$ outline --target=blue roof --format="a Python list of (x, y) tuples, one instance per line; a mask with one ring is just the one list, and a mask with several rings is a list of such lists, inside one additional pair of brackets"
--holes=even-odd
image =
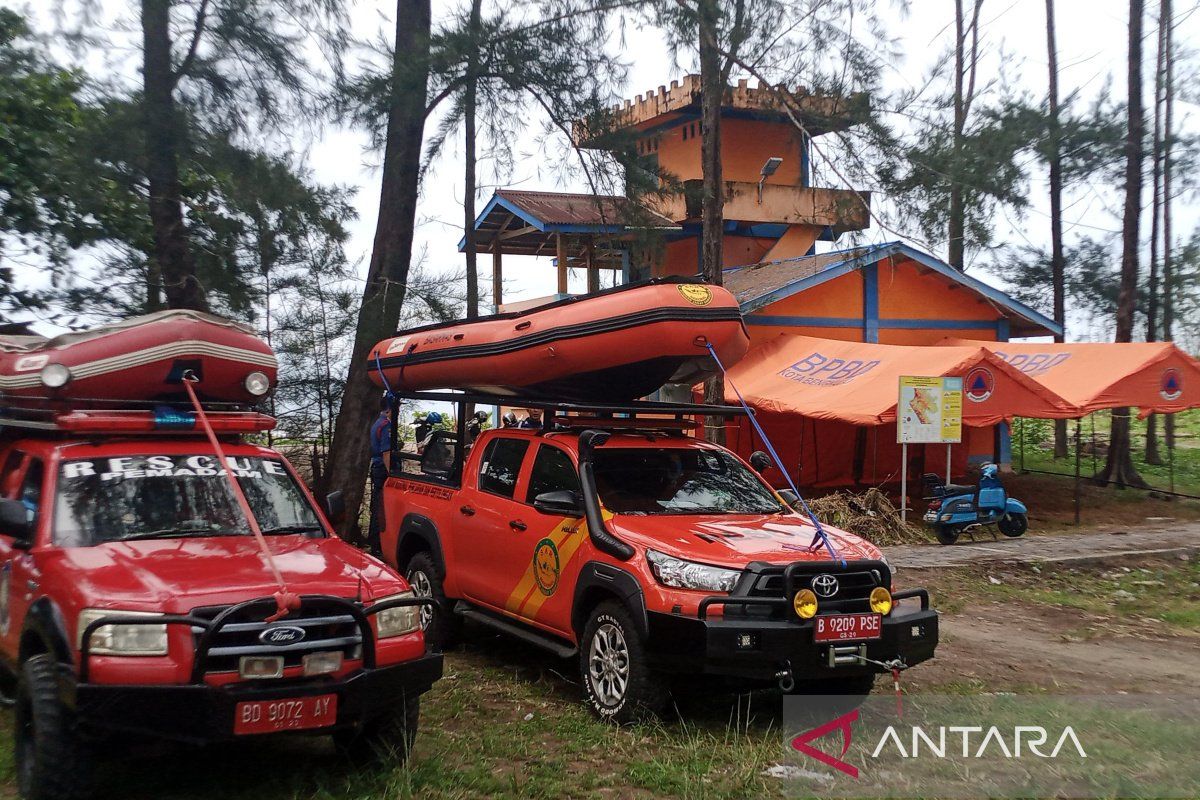
[(1014, 330), (1013, 335), (1059, 335), (1062, 329), (1053, 320), (1009, 296), (1002, 291), (956, 269), (939, 259), (902, 242), (896, 241), (880, 244), (727, 269), (724, 273), (724, 284), (736, 297), (744, 314), (749, 314), (773, 303), (891, 256), (900, 256), (914, 261), (946, 278), (985, 297), (1003, 312), (1026, 323), (1019, 327), (1032, 330), (1022, 331)]

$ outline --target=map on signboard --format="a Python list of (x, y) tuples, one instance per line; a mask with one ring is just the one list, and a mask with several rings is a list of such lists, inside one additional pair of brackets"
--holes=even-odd
[(961, 378), (902, 376), (899, 381), (899, 395), (897, 409), (897, 443), (957, 443), (961, 441), (963, 384)]

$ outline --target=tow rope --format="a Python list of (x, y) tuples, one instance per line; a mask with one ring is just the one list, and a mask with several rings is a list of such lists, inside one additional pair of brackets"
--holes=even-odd
[(265, 622), (273, 622), (300, 608), (300, 597), (290, 591), (275, 561), (255, 516), (241, 487), (233, 473), (217, 437), (193, 388), (192, 384), (200, 382), (195, 374), (189, 370), (183, 374), (182, 382), (212, 448), (218, 459), (218, 463), (222, 465), (232, 491), (279, 589), (273, 596), (276, 602), (276, 613), (266, 618)]
[(804, 511), (809, 517), (815, 528), (815, 535), (808, 548), (815, 551), (819, 543), (824, 544), (832, 559), (841, 562), (842, 566), (846, 566), (846, 562), (836, 550), (819, 521), (802, 496), (767, 435), (757, 420), (755, 415), (734, 382), (729, 379), (728, 374), (711, 343), (705, 340), (705, 345), (719, 368), (727, 384), (731, 387), (753, 426), (763, 441), (770, 455), (787, 482), (789, 487), (796, 496)]

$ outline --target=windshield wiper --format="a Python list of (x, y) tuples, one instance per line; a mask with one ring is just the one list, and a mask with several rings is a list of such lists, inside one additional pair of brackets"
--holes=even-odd
[(286, 525), (267, 528), (261, 531), (263, 535), (289, 534), (302, 533), (325, 533), (324, 528), (318, 524), (296, 524), (292, 525)]
[(172, 528), (153, 531), (142, 532), (131, 534), (121, 537), (114, 541), (122, 541), (169, 538), (194, 538), (228, 536), (243, 536), (247, 534), (243, 532), (222, 530), (206, 530)]

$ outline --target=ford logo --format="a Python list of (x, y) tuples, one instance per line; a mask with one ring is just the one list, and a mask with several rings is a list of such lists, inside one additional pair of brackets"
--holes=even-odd
[(306, 637), (306, 631), (302, 628), (294, 626), (278, 626), (269, 628), (260, 633), (258, 638), (261, 643), (274, 646), (281, 646), (293, 644), (303, 641)]
[(813, 578), (811, 586), (814, 593), (821, 597), (828, 598), (832, 597), (837, 593), (839, 585), (837, 580), (832, 574), (820, 574)]

